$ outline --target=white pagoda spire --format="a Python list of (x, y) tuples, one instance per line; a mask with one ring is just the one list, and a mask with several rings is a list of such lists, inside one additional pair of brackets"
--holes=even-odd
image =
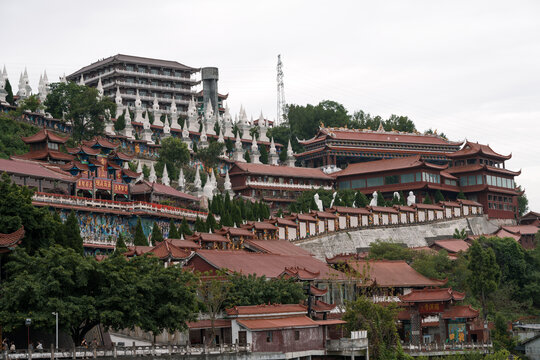
[(80, 79), (78, 85), (83, 86), (85, 85), (85, 82), (83, 74), (81, 74)]
[(277, 153), (273, 137), (272, 136), (271, 141), (269, 155), (269, 164), (272, 165), (278, 165), (279, 157), (279, 156)]
[(173, 96), (170, 108), (171, 120), (171, 126), (170, 124), (171, 129), (177, 130), (181, 130), (181, 128), (178, 122), (178, 115), (177, 111), (176, 102), (174, 96)]
[(244, 157), (244, 153), (241, 139), (240, 138), (239, 133), (237, 133), (237, 135), (235, 143), (235, 147), (233, 155), (233, 161), (243, 162), (247, 162), (246, 161)]
[(223, 134), (222, 129), (220, 126), (219, 134), (217, 142), (222, 144), (226, 143), (225, 142)]
[(202, 125), (202, 130), (200, 136), (200, 140), (198, 146), (198, 147), (203, 148), (209, 147), (208, 146), (208, 140), (206, 131), (206, 127), (204, 123)]
[(233, 129), (232, 118), (229, 111), (228, 104), (225, 109), (225, 112), (223, 118), (224, 136), (230, 138), (234, 137)]
[[(205, 184), (203, 188), (203, 192), (204, 196), (208, 199), (212, 199), (212, 198), (214, 194), (214, 187), (213, 182), (211, 178), (211, 175), (207, 175), (207, 179)], [(213, 173), (212, 169), (211, 172)]]
[(251, 162), (256, 164), (260, 164), (261, 163), (259, 157), (260, 159), (260, 153), (255, 135), (255, 133), (252, 138), (251, 155)]
[(290, 167), (295, 167), (295, 163), (296, 159), (295, 160), (294, 154), (290, 140), (290, 138), (288, 142), (287, 156), (286, 165)]
[(67, 80), (65, 73), (59, 78), (59, 79), (61, 83), (66, 84), (68, 83)]
[(135, 107), (135, 117), (134, 121), (137, 122), (143, 123), (144, 121), (143, 116), (143, 112), (141, 99), (139, 94), (139, 90), (137, 88), (136, 92)]
[(202, 190), (202, 183), (200, 175), (200, 171), (198, 166), (196, 166), (196, 172), (194, 182), (195, 191), (198, 193)]
[(154, 164), (152, 161), (151, 165), (149, 177), (149, 180), (151, 183), (155, 183), (157, 181), (157, 177), (154, 166)]
[(181, 167), (180, 170), (178, 181), (178, 186), (181, 191), (184, 191), (185, 185), (185, 179), (184, 175), (183, 170)]
[(170, 180), (168, 174), (167, 167), (165, 164), (164, 167), (162, 175), (161, 181), (163, 185), (170, 186)]
[(101, 77), (98, 78), (98, 83), (96, 89), (98, 92), (98, 97), (101, 99), (103, 97), (104, 91), (101, 79)]
[(230, 180), (229, 173), (228, 169), (226, 172), (224, 184), (224, 191), (230, 193), (228, 194), (232, 197), (234, 196), (234, 192), (232, 189), (232, 184)]
[(22, 72), (19, 79), (18, 90), (17, 95), (22, 99), (26, 98), (29, 94), (27, 93), (25, 84)]
[(164, 123), (163, 128), (163, 138), (169, 137), (171, 132), (171, 129), (169, 125), (169, 121), (167, 115), (165, 115)]
[(260, 116), (258, 120), (259, 136), (259, 141), (269, 141), (268, 137), (267, 136), (267, 130), (266, 121), (261, 110), (261, 112)]
[(141, 163), (139, 160), (138, 163), (137, 167), (136, 172), (140, 174), (137, 178), (135, 182), (138, 182), (143, 180), (144, 179), (144, 175)]

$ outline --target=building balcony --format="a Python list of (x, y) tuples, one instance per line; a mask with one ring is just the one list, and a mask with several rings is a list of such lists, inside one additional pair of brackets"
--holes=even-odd
[(136, 76), (141, 77), (148, 78), (163, 79), (175, 81), (187, 82), (192, 84), (192, 86), (197, 84), (201, 81), (191, 78), (187, 77), (182, 77), (166, 75), (147, 73), (145, 73), (134, 71), (119, 69), (114, 70), (119, 74)]
[(373, 296), (372, 298), (372, 302), (375, 303), (382, 303), (397, 302), (401, 302), (400, 298), (397, 296)]
[[(165, 103), (169, 104), (172, 103), (172, 98), (157, 97), (157, 99), (160, 104)], [(139, 96), (141, 100), (152, 102), (153, 102), (155, 98), (151, 96)], [(184, 105), (188, 105), (190, 101), (184, 100), (175, 99), (175, 103), (177, 104)], [(122, 98), (125, 99), (136, 99), (136, 95), (126, 94), (121, 94)]]
[(359, 356), (366, 355), (368, 348), (368, 342), (367, 333), (366, 329), (361, 331), (353, 331), (351, 334), (351, 338), (344, 338), (333, 340), (327, 340), (326, 345), (326, 350), (328, 354), (336, 355)]
[(97, 76), (92, 77), (87, 79), (85, 78), (84, 80), (86, 85), (87, 84), (96, 81), (98, 81), (99, 78), (103, 78), (102, 79), (110, 75), (114, 74), (115, 70), (111, 70), (111, 71), (106, 72)]
[(150, 84), (142, 84), (133, 82), (133, 83), (128, 82), (124, 81), (116, 80), (114, 81), (102, 86), (105, 90), (111, 87), (119, 86), (132, 88), (145, 89), (150, 89), (170, 92), (186, 94), (194, 96), (196, 92), (190, 89), (183, 89), (179, 88), (162, 86), (158, 86)]
[(246, 185), (258, 186), (264, 188), (273, 189), (277, 189), (306, 190), (317, 189), (321, 187), (325, 190), (332, 190), (332, 186), (326, 186), (307, 184), (298, 184), (280, 183), (260, 181), (248, 180), (250, 181), (246, 181)]

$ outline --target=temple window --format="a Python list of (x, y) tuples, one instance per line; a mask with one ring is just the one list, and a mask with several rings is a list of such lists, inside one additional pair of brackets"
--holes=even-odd
[(471, 185), (476, 185), (476, 177), (475, 175), (472, 175), (468, 176), (468, 183), (469, 187)]
[(410, 183), (415, 181), (415, 174), (413, 173), (411, 174), (402, 174), (401, 177), (401, 183)]
[(467, 159), (467, 164), (474, 164), (476, 163), (476, 159)]
[(58, 150), (58, 145), (59, 144), (55, 143), (48, 142), (47, 144), (49, 149), (54, 150)]
[(384, 182), (382, 177), (376, 177), (372, 178), (368, 178), (367, 181), (367, 187), (380, 186), (382, 186)]
[(397, 175), (391, 175), (389, 176), (385, 176), (384, 181), (386, 185), (390, 185), (399, 183), (399, 176)]

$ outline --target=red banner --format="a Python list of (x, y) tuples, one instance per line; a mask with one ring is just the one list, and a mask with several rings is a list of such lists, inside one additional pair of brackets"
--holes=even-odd
[(122, 184), (114, 183), (113, 186), (113, 192), (116, 194), (123, 194), (127, 195), (128, 193), (128, 185), (126, 184)]
[(92, 180), (90, 179), (81, 179), (77, 180), (77, 187), (78, 189), (91, 190), (93, 189)]
[(444, 304), (438, 303), (421, 303), (419, 306), (419, 312), (422, 313), (439, 313), (444, 312)]
[(109, 190), (111, 190), (111, 180), (105, 179), (95, 179), (95, 185), (96, 189)]

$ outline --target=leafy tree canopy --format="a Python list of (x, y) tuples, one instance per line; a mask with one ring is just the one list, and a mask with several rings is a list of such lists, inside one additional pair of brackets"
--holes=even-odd
[(20, 122), (16, 120), (10, 115), (4, 113), (0, 113), (0, 158), (4, 158), (6, 159), (13, 155), (19, 155), (29, 151), (29, 147), (21, 139), (21, 137), (27, 137), (36, 133), (40, 130), (35, 126)]
[(181, 167), (189, 162), (190, 158), (190, 154), (187, 145), (178, 138), (169, 137), (162, 140), (158, 161), (155, 167), (158, 174), (162, 174), (164, 165), (167, 165), (168, 174), (170, 179), (176, 179), (178, 178)]

